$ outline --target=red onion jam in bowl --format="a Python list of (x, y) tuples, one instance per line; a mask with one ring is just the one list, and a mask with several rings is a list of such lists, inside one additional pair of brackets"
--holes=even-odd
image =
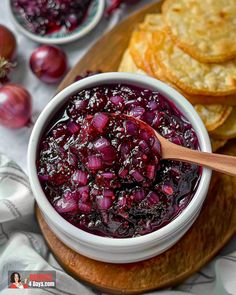
[(17, 30), (33, 41), (44, 44), (65, 44), (80, 39), (94, 29), (102, 18), (105, 6), (105, 0), (77, 0), (73, 1), (69, 0), (7, 0), (9, 14), (12, 21)]
[(151, 134), (129, 120), (118, 120), (110, 114), (127, 114), (138, 118), (148, 123), (162, 135), (172, 141), (190, 148), (210, 152), (211, 148), (207, 132), (201, 120), (189, 102), (172, 88), (157, 80), (145, 76), (122, 73), (105, 73), (86, 78), (71, 85), (58, 94), (45, 108), (35, 125), (30, 140), (28, 156), (30, 183), (37, 202), (49, 226), (61, 241), (79, 253), (97, 260), (116, 263), (127, 263), (143, 260), (160, 254), (178, 241), (193, 223), (199, 213), (207, 192), (211, 176), (211, 170), (186, 163), (161, 160), (161, 148), (159, 142), (154, 140)]

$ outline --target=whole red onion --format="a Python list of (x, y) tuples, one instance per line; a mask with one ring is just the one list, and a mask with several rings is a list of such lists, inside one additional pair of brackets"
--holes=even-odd
[(31, 114), (32, 110), (32, 103), (31, 96), (28, 91), (21, 86), (16, 84), (6, 84), (0, 88), (0, 124), (10, 128), (19, 128), (25, 126), (30, 123)]
[(16, 50), (16, 40), (14, 34), (6, 27), (2, 25), (0, 25), (0, 83), (3, 84), (9, 82), (8, 75), (11, 70), (11, 69), (15, 67), (15, 64), (10, 62), (14, 57)]
[(39, 47), (32, 53), (30, 60), (30, 65), (31, 69), (36, 76), (41, 80), (46, 83), (50, 83), (49, 84), (58, 82), (64, 75), (66, 73), (67, 67), (67, 58), (65, 53), (59, 48), (54, 46), (47, 45), (43, 45)]
[(0, 25), (0, 57), (5, 59), (8, 60), (12, 60), (15, 54), (16, 50), (16, 39), (13, 33), (6, 27), (2, 25)]

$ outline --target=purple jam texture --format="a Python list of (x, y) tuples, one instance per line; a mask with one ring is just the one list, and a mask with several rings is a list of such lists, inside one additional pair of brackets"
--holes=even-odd
[(81, 91), (71, 96), (65, 106), (55, 117), (43, 136), (40, 144), (37, 162), (38, 175), (44, 191), (48, 199), (57, 212), (70, 223), (83, 230), (97, 235), (118, 238), (125, 238), (143, 235), (154, 231), (166, 225), (184, 210), (193, 197), (201, 175), (201, 170), (197, 165), (161, 159), (161, 149), (159, 141), (154, 137), (152, 132), (133, 120), (121, 115), (126, 114), (137, 118), (147, 123), (165, 138), (177, 144), (193, 149), (199, 149), (198, 139), (192, 126), (176, 107), (159, 93), (133, 86), (116, 84), (118, 85), (105, 85)]
[(13, 6), (15, 10), (18, 15), (23, 18), (28, 29), (32, 32), (40, 35), (44, 35), (56, 32), (62, 29), (68, 31), (72, 31), (77, 28), (79, 24), (83, 21), (87, 13), (91, 0), (26, 0), (12, 0)]

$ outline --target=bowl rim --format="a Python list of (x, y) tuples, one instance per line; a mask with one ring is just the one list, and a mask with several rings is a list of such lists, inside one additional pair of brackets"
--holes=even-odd
[(76, 33), (66, 36), (57, 38), (55, 37), (49, 38), (45, 36), (42, 36), (32, 33), (28, 30), (22, 25), (17, 20), (12, 8), (12, 0), (8, 0), (8, 10), (10, 13), (10, 17), (15, 27), (28, 38), (36, 42), (44, 44), (64, 44), (72, 42), (77, 40), (88, 34), (99, 22), (102, 18), (105, 6), (105, 0), (98, 0), (98, 5), (96, 13), (93, 18), (91, 22), (80, 31)]
[(37, 148), (47, 121), (48, 117), (54, 115), (58, 110), (65, 103), (69, 96), (78, 91), (98, 85), (124, 83), (124, 84), (139, 85), (142, 87), (146, 87), (152, 90), (157, 90), (174, 103), (179, 110), (186, 116), (193, 126), (197, 134), (201, 150), (207, 152), (211, 152), (211, 145), (208, 133), (201, 119), (191, 104), (178, 92), (167, 84), (155, 79), (144, 75), (138, 74), (112, 72), (110, 73), (104, 73), (85, 78), (70, 85), (56, 95), (47, 105), (42, 112), (36, 122), (31, 134), (28, 149), (28, 169), (30, 185), (36, 200), (40, 208), (53, 223), (57, 225), (60, 230), (74, 237), (83, 243), (97, 247), (101, 246), (118, 247), (131, 247), (138, 244), (142, 245), (147, 244), (156, 240), (160, 240), (167, 236), (172, 235), (176, 228), (187, 222), (198, 208), (201, 207), (206, 195), (209, 185), (211, 177), (211, 170), (207, 168), (203, 168), (201, 178), (199, 182), (198, 187), (192, 199), (185, 209), (175, 218), (169, 223), (163, 227), (151, 233), (141, 236), (129, 238), (115, 238), (103, 237), (89, 233), (78, 228), (66, 221), (51, 205), (43, 191), (37, 175), (36, 162)]

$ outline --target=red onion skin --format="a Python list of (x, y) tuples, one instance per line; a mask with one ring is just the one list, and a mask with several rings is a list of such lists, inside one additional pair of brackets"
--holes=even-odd
[(0, 24), (0, 57), (2, 57), (9, 61), (13, 59), (15, 55), (17, 46), (16, 39), (13, 33), (6, 27)]
[(13, 128), (20, 128), (25, 126), (29, 124), (32, 112), (32, 101), (31, 96), (28, 91), (21, 86), (16, 84), (6, 84), (0, 88), (0, 124), (6, 127)]
[(43, 45), (39, 47), (32, 53), (32, 54), (30, 58), (30, 66), (33, 73), (42, 81), (49, 84), (53, 84), (58, 82), (65, 74), (67, 70), (67, 58), (65, 53), (59, 48), (54, 46), (47, 45)]

